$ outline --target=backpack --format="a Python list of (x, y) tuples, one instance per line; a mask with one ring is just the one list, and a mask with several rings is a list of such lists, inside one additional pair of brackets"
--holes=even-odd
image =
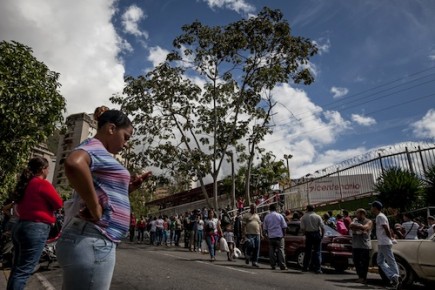
[(228, 214), (224, 214), (222, 217), (221, 224), (222, 222), (222, 226), (224, 229), (226, 225), (231, 224), (231, 219)]

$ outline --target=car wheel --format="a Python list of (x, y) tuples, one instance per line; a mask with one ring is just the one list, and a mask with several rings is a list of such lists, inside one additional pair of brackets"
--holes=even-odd
[(305, 253), (303, 252), (299, 252), (297, 255), (297, 261), (296, 261), (298, 266), (301, 268), (303, 268), (303, 265)]
[[(395, 257), (396, 261), (399, 271), (399, 273), (402, 279), (402, 285), (407, 286), (412, 285), (414, 281), (414, 273), (413, 271), (407, 263), (402, 259), (396, 256)], [(388, 284), (390, 281), (389, 279), (378, 265), (378, 270), (381, 277), (384, 282)]]
[(414, 273), (410, 266), (407, 263), (407, 262), (402, 259), (398, 257), (395, 257), (396, 261), (399, 271), (400, 276), (402, 277), (403, 285), (407, 285), (408, 286), (413, 284), (414, 280)]

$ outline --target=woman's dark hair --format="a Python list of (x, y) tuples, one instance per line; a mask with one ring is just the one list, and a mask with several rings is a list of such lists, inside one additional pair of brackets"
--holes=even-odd
[(23, 197), (26, 189), (30, 180), (35, 176), (41, 173), (42, 170), (48, 167), (49, 164), (47, 159), (42, 157), (33, 157), (28, 163), (27, 168), (24, 169), (20, 176), (14, 191), (12, 194), (12, 198), (15, 202), (19, 202)]
[(132, 123), (126, 114), (118, 110), (110, 109), (108, 107), (102, 106), (97, 108), (96, 108), (94, 112), (94, 118), (98, 123), (98, 129), (102, 128), (106, 123), (112, 123), (116, 126), (122, 128), (124, 128), (132, 126)]

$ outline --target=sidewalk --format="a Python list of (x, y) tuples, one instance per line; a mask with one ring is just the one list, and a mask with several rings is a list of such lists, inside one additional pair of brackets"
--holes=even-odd
[[(42, 285), (42, 284), (36, 276), (36, 274), (35, 274), (31, 276), (27, 282), (26, 288), (24, 289), (29, 290), (47, 290), (47, 288)], [(8, 268), (3, 269), (0, 262), (0, 289), (6, 289), (7, 285), (7, 280), (10, 274), (10, 269)]]
[(0, 289), (6, 289), (7, 285), (7, 278), (5, 277), (9, 276), (9, 272), (8, 270), (4, 270), (2, 269), (0, 273)]

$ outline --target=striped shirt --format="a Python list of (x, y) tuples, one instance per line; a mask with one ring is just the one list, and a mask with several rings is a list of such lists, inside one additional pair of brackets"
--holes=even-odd
[[(130, 208), (129, 193), (130, 173), (110, 154), (99, 140), (94, 138), (91, 138), (86, 140), (77, 147), (76, 150), (83, 150), (87, 152), (91, 159), (90, 169), (92, 174), (94, 186), (98, 197), (99, 202), (103, 209), (103, 217), (95, 224), (100, 231), (108, 238), (114, 242), (118, 242), (125, 237), (129, 229), (130, 219)], [(78, 214), (77, 210), (85, 206), (84, 201), (80, 198), (78, 194), (74, 194), (75, 202), (79, 202), (80, 206), (73, 206), (74, 210), (73, 217)]]

